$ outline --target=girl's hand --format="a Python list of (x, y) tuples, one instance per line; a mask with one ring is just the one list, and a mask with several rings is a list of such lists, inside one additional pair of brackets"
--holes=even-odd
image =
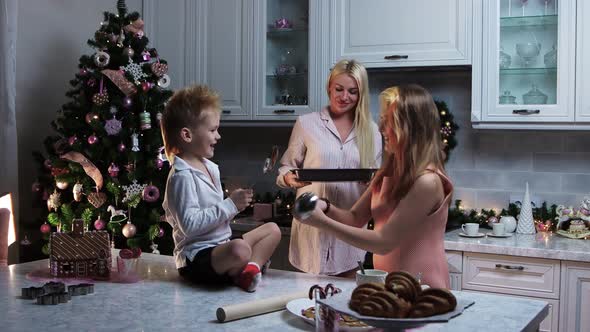
[(318, 201), (314, 210), (310, 216), (303, 220), (299, 219), (296, 220), (298, 220), (302, 223), (308, 225), (320, 228), (322, 225), (323, 221), (322, 220), (327, 217), (326, 216), (323, 211), (326, 207), (326, 203), (322, 200)]
[(297, 177), (294, 173), (290, 172), (287, 172), (284, 176), (284, 181), (289, 187), (297, 189), (311, 184), (311, 182), (303, 182), (299, 181)]
[(239, 211), (241, 211), (248, 207), (249, 205), (252, 201), (253, 193), (252, 189), (236, 189), (230, 194), (230, 198), (234, 203)]

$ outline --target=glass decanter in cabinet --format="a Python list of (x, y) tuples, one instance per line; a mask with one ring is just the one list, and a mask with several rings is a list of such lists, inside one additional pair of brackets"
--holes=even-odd
[(254, 119), (265, 120), (288, 120), (293, 119), (297, 116), (314, 110), (316, 98), (318, 92), (317, 79), (310, 77), (310, 68), (315, 68), (317, 57), (311, 56), (317, 51), (313, 44), (316, 24), (309, 19), (315, 17), (313, 10), (316, 1), (310, 0), (257, 0), (255, 10), (254, 28), (255, 52), (261, 52), (255, 56), (254, 74), (255, 78), (254, 95)]
[(482, 122), (573, 122), (573, 99), (575, 51), (575, 6), (575, 0), (496, 0), (484, 2), (483, 15), (483, 32), (482, 111)]

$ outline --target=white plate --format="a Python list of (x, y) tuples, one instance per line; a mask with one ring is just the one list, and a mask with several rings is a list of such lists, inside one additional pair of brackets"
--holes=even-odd
[(461, 233), (460, 231), (459, 236), (471, 238), (477, 238), (484, 237), (485, 235), (485, 234), (480, 232), (475, 235), (469, 235), (462, 232)]
[(507, 238), (512, 236), (512, 233), (506, 233), (502, 235), (495, 235), (494, 233), (490, 232), (486, 234), (488, 235), (487, 236), (491, 237), (500, 238)]
[[(287, 303), (286, 308), (292, 314), (301, 318), (306, 322), (315, 327), (315, 323), (314, 319), (308, 318), (302, 315), (302, 311), (307, 309), (315, 305), (315, 300), (311, 300), (307, 298), (296, 299), (292, 300)], [(373, 328), (368, 326), (364, 327), (346, 327), (342, 326), (344, 327), (340, 327), (340, 330), (345, 331), (365, 331), (368, 329)]]

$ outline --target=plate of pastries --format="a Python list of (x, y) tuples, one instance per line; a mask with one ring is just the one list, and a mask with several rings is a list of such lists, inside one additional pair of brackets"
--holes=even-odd
[[(310, 289), (308, 298), (301, 298), (290, 301), (286, 306), (286, 309), (293, 314), (301, 318), (308, 323), (314, 325), (315, 323), (315, 304), (314, 293), (317, 289), (320, 298), (324, 299), (332, 296), (341, 293), (341, 290), (332, 284), (327, 284), (324, 288), (319, 285), (313, 285)], [(342, 314), (337, 317), (340, 328), (345, 326), (347, 331), (358, 330), (365, 330), (372, 327), (348, 315)]]
[(427, 323), (445, 322), (462, 313), (465, 308), (471, 306), (474, 302), (470, 300), (458, 299), (450, 290), (443, 288), (430, 288), (422, 289), (420, 282), (409, 273), (404, 271), (396, 271), (388, 274), (384, 282), (370, 282), (359, 285), (350, 293), (343, 293), (324, 299), (318, 299), (319, 303), (329, 307), (342, 315), (348, 315), (374, 327), (386, 327), (409, 328), (421, 326)]

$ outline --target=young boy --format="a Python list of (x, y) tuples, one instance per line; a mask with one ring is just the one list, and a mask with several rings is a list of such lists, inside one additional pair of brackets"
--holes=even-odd
[(267, 223), (243, 235), (241, 239), (230, 240), (231, 234), (229, 223), (237, 213), (247, 207), (252, 200), (252, 190), (238, 189), (233, 191), (228, 199), (223, 199), (218, 166), (209, 160), (214, 154), (214, 148), (221, 137), (218, 132), (220, 120), (219, 95), (205, 86), (191, 86), (176, 92), (168, 102), (161, 121), (161, 128), (166, 154), (172, 166), (167, 181), (163, 205), (168, 223), (172, 226), (175, 245), (174, 254), (179, 274), (184, 278), (193, 282), (203, 284), (225, 284), (233, 282), (246, 291), (253, 293), (261, 279), (260, 267), (267, 262), (280, 240), (280, 230), (275, 223)]

